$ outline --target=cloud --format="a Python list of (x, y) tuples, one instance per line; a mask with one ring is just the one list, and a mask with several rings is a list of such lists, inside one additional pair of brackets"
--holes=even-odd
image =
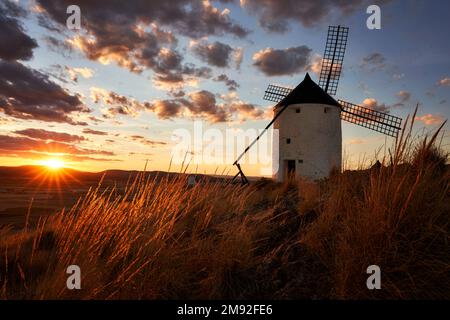
[(233, 58), (237, 69), (239, 70), (243, 61), (244, 57), (244, 49), (242, 48), (238, 48), (234, 50), (234, 53)]
[(236, 113), (238, 118), (240, 121), (255, 120), (259, 120), (266, 119), (267, 114), (266, 111), (253, 104), (250, 104), (242, 102), (234, 102), (236, 103), (232, 103), (229, 107), (231, 111), (229, 112)]
[(89, 118), (88, 119), (92, 121), (93, 123), (97, 124), (105, 121), (103, 121), (103, 120), (96, 117), (96, 116), (91, 115), (87, 117)]
[(149, 108), (149, 110), (153, 111), (159, 118), (164, 119), (168, 119), (180, 116), (182, 113), (184, 108), (183, 101), (185, 100), (179, 99), (173, 99), (171, 100), (157, 100), (152, 103)]
[(442, 79), (438, 81), (438, 85), (441, 86), (450, 86), (450, 77), (446, 77), (442, 78)]
[(389, 112), (390, 108), (390, 107), (383, 103), (379, 103), (376, 99), (372, 98), (367, 98), (363, 100), (362, 105), (362, 106), (372, 110), (386, 113)]
[(0, 47), (0, 58), (8, 61), (23, 60), (28, 60), (32, 58), (34, 48), (38, 47), (37, 42), (26, 34), (20, 22), (15, 18), (13, 16), (20, 14), (20, 8), (13, 3), (8, 1), (6, 1), (0, 4), (0, 43), (2, 44)]
[(167, 93), (171, 96), (175, 98), (180, 98), (185, 96), (185, 91), (181, 90), (171, 90)]
[(91, 94), (91, 98), (94, 103), (102, 103), (108, 108), (102, 110), (104, 118), (112, 118), (118, 115), (126, 115), (136, 117), (140, 112), (144, 111), (147, 107), (145, 103), (141, 103), (135, 99), (124, 96), (116, 93), (112, 91), (108, 91), (100, 88), (94, 87), (90, 87)]
[(399, 66), (389, 63), (387, 58), (383, 54), (379, 52), (373, 52), (363, 57), (359, 65), (360, 68), (365, 71), (370, 73), (384, 71), (393, 81), (397, 81), (405, 77), (405, 74), (401, 72), (401, 68)]
[(73, 48), (70, 43), (71, 42), (65, 41), (63, 41), (55, 37), (51, 36), (45, 36), (43, 39), (44, 41), (47, 45), (49, 49), (64, 56), (65, 57), (69, 57), (72, 52), (73, 52)]
[(124, 161), (119, 159), (107, 158), (88, 156), (68, 154), (59, 154), (55, 155), (53, 154), (43, 153), (31, 151), (6, 151), (0, 149), (0, 156), (10, 157), (14, 157), (22, 159), (41, 160), (45, 160), (50, 157), (54, 158), (56, 157), (66, 163), (73, 162), (95, 161), (100, 162), (115, 162)]
[(174, 36), (169, 32), (165, 32), (154, 25), (149, 32), (133, 26), (109, 26), (107, 31), (96, 30), (94, 35), (90, 36), (78, 35), (74, 38), (68, 41), (72, 46), (85, 54), (90, 60), (94, 60), (106, 65), (115, 62), (120, 66), (126, 68), (132, 72), (138, 73), (142, 72), (145, 68), (154, 69), (163, 68), (164, 59), (168, 57), (166, 51), (174, 52), (172, 56), (172, 62), (175, 51), (171, 49), (163, 48), (164, 45), (171, 45), (176, 42)]
[(418, 121), (422, 122), (426, 125), (434, 125), (442, 123), (444, 120), (444, 118), (440, 115), (426, 114), (422, 116), (416, 116), (415, 120)]
[(191, 102), (187, 107), (192, 115), (205, 118), (212, 123), (221, 122), (227, 122), (232, 121), (235, 115), (240, 121), (253, 120), (259, 120), (264, 118), (265, 112), (256, 105), (245, 103), (236, 98), (224, 104), (217, 103), (215, 96), (210, 92), (204, 90), (200, 91), (194, 92), (189, 95)]
[(41, 72), (45, 72), (52, 77), (64, 83), (72, 82), (73, 83), (77, 83), (80, 76), (86, 79), (92, 78), (94, 75), (94, 70), (86, 67), (80, 67), (80, 68), (65, 66), (58, 64), (53, 64), (46, 68)]
[(38, 129), (28, 128), (30, 129), (19, 130), (12, 132), (18, 135), (29, 137), (35, 139), (44, 140), (46, 141), (50, 140), (60, 142), (71, 143), (75, 143), (87, 140), (83, 137), (66, 133), (51, 131), (46, 130), (42, 129)]
[(344, 142), (348, 145), (358, 145), (363, 144), (366, 142), (363, 140), (358, 138), (354, 138), (352, 139), (347, 140)]
[(386, 59), (381, 53), (375, 52), (363, 57), (361, 65), (361, 67), (369, 70), (370, 71), (377, 71), (383, 69), (386, 65)]
[(411, 93), (407, 91), (402, 91), (404, 90), (397, 92), (397, 97), (399, 98), (401, 103), (403, 103), (409, 101), (411, 97)]
[(29, 120), (38, 120), (50, 122), (54, 122), (67, 123), (75, 125), (85, 125), (86, 123), (74, 120), (73, 115), (82, 112), (89, 112), (90, 110), (83, 105), (80, 99), (77, 95), (72, 95), (55, 83), (49, 80), (48, 76), (38, 71), (31, 69), (17, 62), (0, 61), (0, 110), (12, 117)]
[(399, 80), (405, 77), (405, 74), (403, 73), (394, 73), (392, 76), (393, 80)]
[(197, 82), (198, 78), (210, 79), (212, 71), (209, 67), (202, 67), (198, 68), (191, 63), (183, 64), (182, 61), (183, 59), (181, 54), (174, 50), (162, 48), (158, 55), (158, 59), (152, 67), (156, 73), (154, 77), (154, 83), (160, 88), (172, 90), (182, 87), (186, 84), (192, 82)]
[(96, 36), (76, 36), (68, 41), (73, 47), (78, 49), (85, 53), (91, 60), (96, 60), (105, 65), (115, 61), (121, 66), (137, 72), (141, 71), (135, 63), (140, 62), (145, 66), (152, 66), (155, 59), (163, 46), (171, 46), (177, 43), (176, 38), (169, 32), (164, 31), (154, 24), (150, 30), (145, 31), (138, 26), (131, 29), (114, 27), (118, 33), (115, 35), (108, 32), (104, 34), (100, 34)]
[(253, 65), (259, 69), (262, 72), (268, 76), (274, 76), (291, 75), (308, 70), (310, 64), (311, 54), (311, 49), (306, 46), (300, 46), (296, 47), (292, 47), (285, 49), (279, 49), (267, 48), (258, 52), (253, 55)]
[(131, 156), (135, 155), (140, 156), (152, 156), (155, 154), (151, 153), (135, 152), (129, 152), (130, 157)]
[(407, 91), (401, 90), (396, 95), (397, 97), (399, 102), (396, 103), (391, 106), (393, 108), (399, 107), (403, 107), (408, 101), (410, 101), (412, 95), (411, 93)]
[(152, 146), (152, 147), (160, 145), (160, 146), (168, 144), (166, 142), (150, 140), (144, 137), (144, 136), (137, 135), (133, 135), (129, 137), (132, 140), (148, 146)]
[(86, 125), (86, 123), (73, 119), (75, 114), (91, 111), (83, 105), (77, 95), (72, 95), (57, 84), (51, 81), (46, 74), (32, 69), (18, 62), (17, 60), (29, 60), (33, 55), (33, 49), (37, 47), (36, 41), (25, 34), (24, 29), (16, 17), (26, 17), (26, 11), (12, 1), (0, 2), (0, 42), (4, 44), (0, 48), (0, 111), (11, 117), (20, 119), (45, 121), (50, 122), (63, 122), (75, 125)]
[(322, 64), (323, 59), (321, 55), (317, 54), (314, 54), (312, 58), (310, 59), (310, 63), (308, 69), (308, 71), (318, 76), (319, 77), (321, 72)]
[(181, 87), (191, 81), (197, 81), (197, 78), (205, 78), (207, 79), (211, 77), (212, 70), (207, 67), (198, 68), (192, 64), (182, 64), (183, 58), (181, 54), (174, 50), (162, 48), (158, 55), (158, 59), (153, 66), (153, 69), (156, 73), (154, 80), (158, 86), (172, 90), (175, 88)]
[(108, 135), (108, 133), (103, 131), (94, 130), (89, 128), (84, 128), (82, 132), (85, 134), (98, 135), (103, 136)]
[[(136, 25), (141, 21), (145, 23), (155, 22), (159, 24), (171, 27), (179, 33), (186, 36), (196, 38), (208, 35), (222, 35), (227, 33), (240, 37), (244, 37), (249, 33), (246, 29), (232, 21), (229, 15), (230, 10), (226, 9), (221, 11), (214, 7), (209, 1), (183, 0), (173, 0), (164, 2), (141, 0), (130, 0), (125, 7), (121, 2), (110, 2), (107, 7), (99, 3), (88, 1), (83, 1), (82, 5), (84, 14), (83, 17), (89, 25), (88, 30), (101, 32), (100, 26), (111, 29), (115, 27), (124, 28)], [(69, 0), (56, 1), (48, 0), (37, 0), (41, 8), (45, 10), (53, 21), (65, 26), (66, 13), (66, 9), (72, 2)]]
[(78, 81), (78, 77), (81, 76), (86, 79), (92, 78), (94, 74), (94, 72), (92, 69), (84, 67), (85, 68), (73, 68), (66, 66), (66, 69), (71, 79), (71, 80), (76, 82)]
[(189, 110), (192, 115), (199, 116), (206, 118), (211, 122), (225, 122), (227, 118), (227, 114), (223, 108), (217, 105), (215, 95), (211, 92), (204, 90), (192, 92), (188, 95), (190, 100), (186, 105), (187, 109)]
[[(220, 10), (214, 7), (209, 1), (187, 0), (175, 0), (162, 2), (141, 0), (130, 0), (125, 7), (121, 1), (112, 1), (106, 6), (98, 2), (90, 1), (83, 1), (83, 25), (85, 32), (79, 34), (69, 41), (72, 46), (83, 52), (86, 57), (104, 64), (113, 62), (133, 72), (139, 73), (147, 69), (155, 71), (154, 81), (162, 86), (181, 85), (192, 78), (208, 75), (205, 69), (197, 70), (194, 66), (183, 63), (183, 56), (176, 50), (177, 40), (172, 32), (196, 39), (205, 36), (231, 34), (237, 37), (245, 37), (249, 32), (231, 20), (228, 9)], [(59, 25), (66, 26), (66, 7), (73, 3), (69, 0), (56, 1), (48, 0), (37, 0), (46, 17)]]
[(232, 121), (235, 117), (241, 121), (266, 119), (266, 111), (255, 105), (240, 101), (235, 95), (229, 99), (224, 103), (219, 103), (213, 93), (205, 90), (202, 90), (189, 93), (187, 98), (174, 99), (168, 100), (160, 100), (151, 104), (150, 110), (154, 112), (158, 117), (166, 119), (178, 117), (183, 117), (190, 116), (194, 118), (201, 118), (213, 123)]
[(88, 156), (68, 155), (66, 155), (62, 157), (63, 159), (61, 160), (68, 162), (68, 161), (77, 162), (89, 161), (106, 162), (119, 162), (124, 161), (120, 159), (102, 158)]
[(196, 56), (205, 62), (212, 66), (221, 67), (221, 68), (228, 67), (231, 60), (232, 55), (233, 51), (234, 51), (232, 47), (227, 44), (225, 44), (217, 41), (213, 43), (201, 42), (195, 42), (190, 46)]
[(184, 118), (188, 117), (204, 119), (212, 123), (232, 121), (236, 116), (241, 120), (253, 120), (265, 118), (265, 111), (259, 111), (261, 110), (258, 106), (240, 101), (235, 94), (223, 103), (219, 103), (213, 93), (206, 90), (195, 91), (175, 97), (171, 99), (148, 101), (140, 101), (98, 88), (91, 88), (91, 97), (95, 103), (102, 103), (109, 107), (105, 110), (103, 110), (105, 118), (113, 118), (120, 114), (133, 116), (138, 114), (143, 111), (152, 112), (160, 119), (165, 119)]
[(38, 139), (32, 139), (28, 137), (19, 137), (3, 135), (0, 135), (0, 155), (5, 156), (14, 156), (33, 159), (46, 158), (57, 155), (57, 156), (66, 157), (69, 159), (79, 161), (90, 160), (107, 161), (111, 161), (114, 159), (97, 158), (91, 156), (114, 156), (114, 153), (109, 151), (80, 148), (72, 144), (56, 141), (50, 141)]
[(223, 74), (222, 74), (213, 79), (213, 80), (217, 82), (223, 82), (227, 86), (229, 91), (236, 91), (240, 86), (235, 80), (229, 79), (227, 75)]
[[(83, 7), (83, 16), (90, 32), (99, 34), (123, 28), (129, 29), (140, 22), (147, 23), (153, 22), (170, 27), (182, 35), (194, 38), (198, 38), (209, 35), (218, 35), (231, 34), (238, 37), (245, 37), (249, 32), (243, 27), (231, 20), (230, 15), (230, 10), (226, 9), (221, 11), (215, 7), (207, 0), (203, 1), (191, 0), (152, 1), (144, 0), (129, 0), (125, 7), (121, 1), (110, 1), (107, 6), (94, 1), (87, 1), (77, 2)], [(66, 8), (73, 2), (70, 0), (61, 0), (56, 2), (52, 0), (37, 0), (38, 3), (48, 14), (54, 21), (65, 26), (66, 20)]]
[(307, 0), (240, 0), (241, 6), (246, 9), (249, 13), (257, 15), (260, 25), (266, 30), (270, 32), (277, 32), (281, 33), (289, 30), (289, 22), (295, 22), (307, 27), (314, 27), (330, 20), (331, 16), (342, 15), (348, 16), (358, 10), (365, 12), (367, 6), (372, 2), (369, 0), (353, 0), (339, 1), (317, 0), (313, 1)]
[[(320, 54), (314, 54), (310, 60), (309, 59), (309, 64), (306, 69), (305, 71), (307, 71), (314, 74), (319, 78), (322, 70), (322, 66), (324, 62), (327, 66), (331, 66), (332, 61), (328, 59), (324, 59)], [(332, 76), (331, 74), (331, 79), (335, 79), (342, 74), (343, 65), (340, 63), (334, 62), (332, 67), (333, 71)]]
[(19, 0), (11, 0), (7, 1), (3, 1), (1, 4), (0, 2), (0, 7), (5, 14), (12, 17), (23, 18), (27, 17), (28, 13), (26, 10), (19, 5)]
[(6, 125), (15, 123), (16, 121), (12, 119), (8, 118), (0, 117), (0, 125)]

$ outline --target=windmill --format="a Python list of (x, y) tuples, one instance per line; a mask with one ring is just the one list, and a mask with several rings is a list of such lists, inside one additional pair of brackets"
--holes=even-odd
[(263, 99), (277, 103), (274, 107), (274, 117), (257, 138), (251, 143), (246, 148), (233, 164), (239, 170), (233, 180), (240, 176), (243, 184), (248, 184), (248, 180), (243, 172), (239, 162), (250, 149), (272, 125), (279, 130), (278, 140), (273, 142), (278, 144), (279, 154), (274, 156), (274, 162), (278, 167), (273, 177), (278, 181), (282, 181), (289, 176), (301, 176), (313, 179), (318, 179), (328, 176), (332, 168), (341, 169), (342, 146), (341, 120), (364, 127), (389, 136), (396, 138), (401, 128), (401, 118), (342, 100), (335, 100), (333, 97), (336, 93), (342, 69), (349, 28), (340, 26), (329, 26), (325, 50), (318, 85), (313, 81), (307, 73), (303, 81), (293, 89), (276, 85), (269, 85)]

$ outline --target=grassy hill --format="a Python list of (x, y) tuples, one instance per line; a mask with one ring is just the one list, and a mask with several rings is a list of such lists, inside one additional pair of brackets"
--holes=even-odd
[[(94, 188), (71, 207), (39, 221), (34, 227), (26, 223), (20, 231), (12, 232), (7, 226), (0, 230), (0, 297), (4, 299), (240, 299), (319, 299), (450, 299), (450, 280), (449, 265), (450, 206), (448, 156), (435, 143), (436, 138), (415, 142), (407, 135), (399, 140), (392, 159), (381, 166), (367, 170), (333, 174), (329, 179), (318, 182), (294, 181), (278, 184), (268, 180), (259, 181), (248, 187), (225, 184), (218, 180), (187, 187), (186, 176), (178, 175), (171, 179), (139, 178), (123, 194)], [(81, 268), (82, 290), (68, 290), (66, 268), (74, 263)], [(372, 264), (381, 268), (382, 290), (367, 290), (367, 269)]]

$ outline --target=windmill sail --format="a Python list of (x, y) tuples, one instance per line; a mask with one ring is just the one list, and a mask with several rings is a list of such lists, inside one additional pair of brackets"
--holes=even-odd
[(338, 100), (342, 107), (341, 115), (341, 119), (350, 123), (356, 124), (363, 127), (379, 132), (392, 137), (397, 137), (398, 133), (401, 129), (402, 119), (398, 117), (385, 113), (354, 104), (342, 100)]
[(269, 85), (265, 92), (263, 99), (277, 103), (284, 99), (293, 89), (291, 88), (275, 85)]
[[(342, 100), (338, 100), (341, 106), (341, 119), (348, 122), (385, 134), (392, 137), (397, 137), (398, 133), (401, 129), (402, 119), (398, 117), (385, 113), (347, 102)], [(286, 97), (292, 90), (289, 88), (270, 84), (265, 92), (264, 99), (270, 101), (278, 103)]]
[[(349, 28), (340, 26), (329, 26), (327, 39), (324, 56), (322, 60), (322, 66), (319, 81), (319, 85), (324, 91), (330, 95), (335, 95), (337, 90), (338, 84), (342, 70), (348, 35)], [(264, 95), (264, 99), (270, 101), (278, 103), (286, 97), (292, 90), (292, 88), (285, 87), (271, 84), (273, 85), (269, 85)]]
[(329, 26), (328, 33), (324, 55), (322, 61), (322, 66), (319, 80), (319, 84), (324, 90), (326, 92), (331, 95), (335, 95), (337, 90), (339, 79), (341, 74), (346, 47), (349, 29), (348, 27), (336, 26)]

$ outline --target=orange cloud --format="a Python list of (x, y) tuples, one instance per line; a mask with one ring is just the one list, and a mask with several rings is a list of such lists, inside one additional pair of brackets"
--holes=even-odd
[(438, 85), (441, 86), (450, 86), (450, 77), (446, 77), (438, 81)]
[(346, 144), (351, 145), (359, 145), (365, 143), (365, 141), (361, 139), (357, 138), (352, 138), (354, 139), (350, 139), (346, 141)]
[(444, 121), (444, 119), (442, 116), (438, 115), (429, 114), (425, 114), (425, 115), (418, 117), (420, 116), (416, 116), (415, 120), (418, 121), (422, 122), (426, 125), (434, 125), (440, 123)]
[(61, 132), (50, 131), (41, 129), (28, 128), (30, 129), (18, 130), (14, 131), (15, 134), (27, 137), (34, 139), (42, 140), (47, 142), (52, 141), (56, 142), (69, 143), (80, 142), (86, 140), (84, 137), (79, 136)]
[(66, 69), (72, 81), (77, 81), (79, 76), (80, 76), (86, 79), (92, 78), (94, 74), (94, 72), (92, 69), (84, 67), (85, 68), (76, 68), (66, 67)]
[(375, 111), (384, 112), (388, 112), (390, 108), (383, 103), (380, 104), (376, 99), (372, 98), (367, 98), (363, 100), (362, 106)]
[[(41, 139), (32, 139), (28, 137), (0, 135), (0, 156), (14, 157), (18, 157), (30, 159), (39, 159), (48, 158), (48, 156), (56, 155), (67, 160), (78, 161), (90, 160), (97, 161), (116, 161), (115, 159), (111, 159), (92, 157), (93, 156), (115, 156), (113, 152), (95, 149), (96, 150), (77, 147), (76, 145), (64, 142), (56, 141), (46, 139), (49, 137), (61, 140), (63, 139), (72, 141), (76, 140), (75, 136), (66, 134), (47, 131), (40, 131)], [(29, 134), (30, 132), (24, 130), (21, 134)]]

